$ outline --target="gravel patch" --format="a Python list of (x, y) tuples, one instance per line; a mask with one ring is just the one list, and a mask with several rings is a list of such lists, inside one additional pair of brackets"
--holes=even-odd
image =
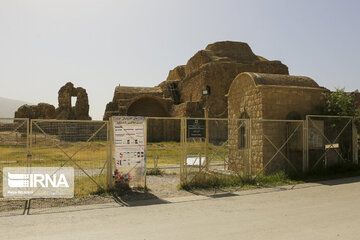
[(166, 175), (152, 176), (147, 176), (147, 185), (150, 189), (150, 192), (159, 198), (163, 198), (174, 197), (191, 195), (192, 194), (188, 192), (183, 190), (179, 190), (180, 180), (180, 176), (178, 175), (168, 175), (164, 174)]

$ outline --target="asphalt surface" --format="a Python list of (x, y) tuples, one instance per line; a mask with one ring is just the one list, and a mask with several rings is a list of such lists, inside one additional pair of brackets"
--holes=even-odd
[(162, 200), (131, 203), (132, 207), (124, 207), (114, 204), (108, 204), (65, 208), (37, 211), (30, 211), (30, 215), (22, 216), (9, 216), (0, 218), (0, 239), (135, 239), (227, 239), (327, 239), (360, 239), (360, 178), (349, 178), (319, 183), (239, 192), (234, 194), (225, 194), (214, 197), (204, 196), (189, 196)]

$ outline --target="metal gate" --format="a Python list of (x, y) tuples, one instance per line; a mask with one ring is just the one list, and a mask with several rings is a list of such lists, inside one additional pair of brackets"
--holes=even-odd
[(74, 167), (74, 196), (81, 196), (103, 191), (108, 187), (112, 180), (110, 158), (109, 125), (107, 121), (83, 121), (51, 120), (10, 119), (0, 118), (0, 212), (7, 211), (18, 210), (20, 214), (24, 208), (24, 202), (19, 199), (4, 199), (2, 191), (3, 175), (1, 170), (5, 167), (54, 167), (58, 168), (65, 167)]
[(304, 120), (279, 120), (257, 119), (251, 119), (251, 163), (252, 175), (265, 174), (269, 174), (278, 172), (293, 173), (298, 173), (305, 170), (306, 155), (304, 150), (306, 144), (304, 136)]
[(109, 178), (107, 172), (110, 165), (109, 152), (110, 146), (108, 140), (109, 125), (107, 121), (63, 120), (31, 120), (30, 127), (29, 143), (30, 149), (30, 155), (29, 166), (34, 167), (74, 167), (75, 195), (85, 195), (104, 190), (109, 183)]
[[(219, 174), (226, 175), (235, 170), (236, 172), (235, 162), (229, 162), (229, 156), (230, 152), (229, 147), (242, 137), (237, 134), (243, 130), (246, 131), (247, 121), (246, 119), (230, 121), (228, 119), (208, 118), (187, 118), (182, 120), (181, 140), (183, 148), (180, 169), (181, 184), (193, 183), (195, 181), (201, 183), (202, 179), (210, 176)], [(245, 162), (248, 162), (248, 149), (243, 148)], [(229, 132), (229, 127), (234, 127), (240, 131)]]
[(311, 170), (318, 168), (327, 167), (336, 165), (347, 162), (358, 163), (357, 152), (357, 129), (355, 124), (356, 118), (348, 116), (332, 116), (310, 115), (306, 117), (308, 141), (307, 150), (308, 169)]

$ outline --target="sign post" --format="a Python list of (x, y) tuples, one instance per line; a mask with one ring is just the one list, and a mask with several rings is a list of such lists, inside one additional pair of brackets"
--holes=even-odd
[(205, 138), (206, 136), (206, 121), (202, 119), (187, 119), (187, 124), (186, 122), (187, 130), (187, 138)]
[(146, 123), (145, 117), (123, 116), (114, 116), (112, 118), (114, 134), (114, 146), (115, 184), (126, 184), (132, 187), (135, 186), (140, 185), (145, 182), (146, 155), (145, 151), (146, 141), (145, 137)]

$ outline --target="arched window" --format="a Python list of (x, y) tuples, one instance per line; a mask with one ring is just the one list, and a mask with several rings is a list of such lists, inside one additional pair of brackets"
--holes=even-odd
[(241, 116), (241, 120), (238, 121), (238, 130), (239, 128), (238, 137), (238, 148), (241, 149), (247, 148), (247, 131), (246, 126), (247, 122), (244, 120), (242, 119), (250, 119), (249, 115), (245, 112), (243, 112)]

